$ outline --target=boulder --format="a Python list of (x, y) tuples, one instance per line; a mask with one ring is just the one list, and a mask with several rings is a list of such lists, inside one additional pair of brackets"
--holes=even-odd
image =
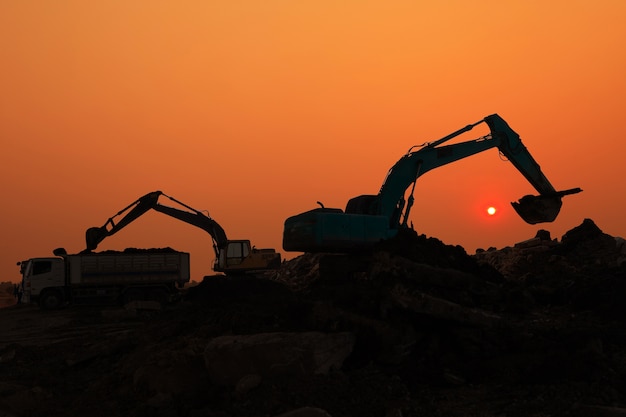
[(209, 342), (204, 351), (204, 362), (210, 378), (213, 383), (224, 386), (236, 386), (240, 379), (249, 375), (258, 375), (263, 378), (275, 376), (327, 374), (331, 369), (340, 369), (345, 359), (351, 354), (354, 344), (354, 335), (348, 332), (334, 333), (308, 332), (297, 333), (278, 332), (274, 333), (262, 333), (250, 335), (233, 335), (216, 337)]

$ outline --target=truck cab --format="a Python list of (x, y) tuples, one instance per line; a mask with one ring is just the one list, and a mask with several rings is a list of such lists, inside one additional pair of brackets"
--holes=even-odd
[(47, 257), (45, 258), (34, 258), (21, 262), (23, 282), (23, 302), (28, 303), (36, 303), (45, 302), (53, 292), (57, 293), (62, 292), (65, 285), (65, 268), (63, 259), (56, 257)]

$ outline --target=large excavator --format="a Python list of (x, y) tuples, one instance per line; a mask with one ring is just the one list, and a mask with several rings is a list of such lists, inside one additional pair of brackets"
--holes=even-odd
[[(160, 191), (154, 191), (143, 196), (123, 209), (107, 220), (103, 226), (89, 228), (86, 232), (86, 242), (87, 248), (81, 253), (88, 253), (94, 251), (102, 240), (114, 234), (151, 209), (165, 214), (202, 229), (209, 233), (212, 239), (216, 258), (213, 267), (214, 271), (224, 273), (228, 275), (235, 275), (279, 268), (282, 256), (273, 249), (257, 249), (251, 245), (250, 240), (229, 240), (224, 230), (216, 221), (206, 214), (191, 207)], [(187, 209), (184, 210), (160, 204), (158, 200), (161, 196), (165, 197)], [(126, 213), (116, 224), (115, 218)]]
[[(523, 144), (519, 137), (498, 114), (492, 114), (477, 122), (466, 126), (440, 139), (410, 148), (408, 152), (398, 160), (390, 170), (378, 194), (357, 196), (348, 201), (345, 212), (337, 208), (326, 208), (320, 203), (318, 208), (287, 218), (284, 225), (283, 248), (287, 251), (310, 252), (351, 252), (370, 247), (379, 242), (396, 236), (399, 230), (409, 227), (407, 223), (414, 200), (413, 195), (417, 178), (430, 170), (496, 147), (521, 173), (539, 193), (539, 196), (528, 195), (511, 204), (523, 220), (530, 224), (554, 221), (560, 210), (563, 196), (581, 192), (580, 187), (557, 192), (543, 173), (539, 166)], [(446, 142), (484, 122), (489, 126), (490, 134), (473, 140), (442, 146)], [(405, 198), (406, 192), (410, 188), (409, 197)]]

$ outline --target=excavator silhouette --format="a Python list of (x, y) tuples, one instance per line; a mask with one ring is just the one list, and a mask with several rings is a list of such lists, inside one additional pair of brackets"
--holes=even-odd
[[(236, 275), (279, 268), (282, 256), (273, 249), (257, 249), (252, 246), (249, 240), (229, 240), (223, 228), (211, 217), (159, 191), (154, 191), (143, 196), (123, 209), (107, 220), (103, 226), (89, 228), (86, 232), (86, 249), (80, 253), (88, 253), (94, 251), (105, 238), (114, 234), (151, 209), (165, 214), (202, 229), (209, 233), (212, 239), (216, 257), (213, 266), (214, 271), (224, 273), (228, 275)], [(165, 197), (187, 209), (188, 211), (160, 204), (158, 201), (161, 196)], [(125, 213), (127, 214), (116, 223), (114, 219)]]
[[(411, 208), (414, 202), (413, 195), (417, 179), (430, 170), (496, 147), (521, 173), (539, 193), (539, 196), (528, 195), (511, 204), (523, 220), (530, 224), (554, 221), (560, 210), (563, 196), (581, 192), (580, 187), (557, 192), (543, 173), (539, 166), (523, 144), (519, 137), (498, 114), (492, 114), (477, 122), (466, 126), (438, 140), (413, 147), (390, 169), (378, 194), (357, 196), (348, 201), (345, 211), (335, 208), (326, 208), (318, 202), (321, 207), (287, 218), (284, 224), (283, 249), (287, 251), (312, 252), (351, 252), (370, 247), (379, 242), (396, 236), (399, 230), (406, 228)], [(484, 122), (490, 129), (490, 134), (474, 140), (443, 146), (444, 143)], [(405, 193), (411, 187), (409, 197), (405, 200)]]

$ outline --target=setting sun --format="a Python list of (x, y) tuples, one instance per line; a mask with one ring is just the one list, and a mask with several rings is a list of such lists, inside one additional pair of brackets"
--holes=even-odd
[(491, 206), (487, 208), (487, 211), (488, 215), (493, 216), (496, 212), (496, 208), (492, 206)]

